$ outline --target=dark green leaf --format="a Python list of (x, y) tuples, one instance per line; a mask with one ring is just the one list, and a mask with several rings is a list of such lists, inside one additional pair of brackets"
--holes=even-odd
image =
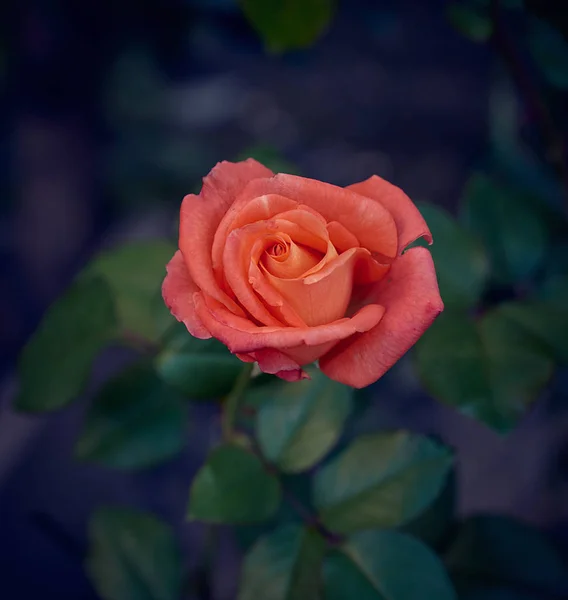
[[(257, 523), (236, 526), (232, 528), (235, 534), (240, 547), (247, 552), (261, 536), (268, 535), (274, 528), (287, 524), (301, 524), (301, 519), (295, 505), (294, 506), (289, 502), (281, 502), (277, 511), (269, 520)], [(310, 511), (312, 510), (311, 501), (311, 474), (304, 472), (305, 473), (290, 475), (282, 474), (280, 478), (282, 488), (286, 490), (289, 495), (293, 495), (296, 501)]]
[(303, 599), (316, 600), (319, 596), (321, 581), (321, 568), (325, 546), (323, 538), (316, 532), (310, 529), (306, 529), (299, 525), (290, 524), (281, 527), (267, 536), (260, 538), (246, 556), (243, 568), (238, 600), (299, 600)]
[(542, 342), (556, 360), (565, 364), (568, 363), (568, 304), (562, 305), (550, 302), (526, 301), (517, 301), (503, 305), (498, 309), (501, 315), (515, 323), (521, 328)]
[(548, 247), (548, 233), (544, 223), (542, 212), (532, 198), (520, 193), (500, 187), (485, 175), (477, 174), (471, 178), (466, 187), (462, 214), (465, 224), (483, 241), (491, 263), (492, 276), (499, 283), (510, 284), (525, 280), (533, 274), (543, 261)]
[(116, 508), (104, 508), (96, 511), (91, 518), (89, 526), (90, 547), (86, 565), (87, 572), (100, 597), (105, 600), (177, 600), (181, 597), (183, 574), (182, 557), (170, 527), (152, 515), (136, 511)]
[(82, 460), (99, 463), (112, 468), (132, 469), (149, 467), (171, 458), (181, 450), (185, 442), (186, 432), (186, 412), (182, 398), (173, 390), (159, 379), (149, 366), (142, 364), (128, 369), (106, 384), (94, 400), (76, 447), (76, 456)]
[(536, 62), (549, 82), (558, 87), (568, 89), (568, 42), (563, 37), (560, 32), (543, 20), (533, 18), (530, 20), (529, 39), (529, 44)]
[(453, 460), (452, 453), (446, 448), (425, 437), (401, 431), (392, 433), (382, 433), (362, 436), (355, 440), (348, 448), (316, 474), (314, 481), (314, 503), (324, 524), (336, 533), (347, 533), (362, 529), (399, 526), (410, 521), (426, 508), (438, 495), (451, 468)]
[(117, 304), (118, 316), (122, 329), (152, 340), (157, 339), (155, 322), (154, 305), (156, 295), (160, 289), (166, 273), (165, 268), (176, 250), (175, 246), (166, 240), (149, 240), (130, 243), (105, 252), (95, 259), (87, 268), (87, 272), (97, 274), (105, 278), (111, 288)]
[(240, 0), (243, 10), (247, 18), (258, 32), (269, 50), (277, 52), (307, 47), (323, 34), (328, 27), (333, 14), (334, 4), (333, 0), (272, 0), (268, 2), (264, 0)]
[(179, 333), (167, 341), (164, 349), (158, 356), (156, 360), (156, 369), (162, 378), (190, 398), (195, 399), (207, 399), (216, 398), (228, 394), (243, 367), (243, 363), (235, 356), (220, 342), (213, 338), (206, 340), (202, 340), (192, 337), (185, 327), (180, 324)]
[(542, 287), (539, 291), (539, 298), (545, 302), (558, 308), (563, 308), (564, 310), (568, 310), (568, 276), (554, 275), (547, 279)]
[(473, 417), (500, 431), (505, 431), (511, 428), (523, 414), (550, 377), (554, 366), (541, 344), (496, 309), (488, 313), (478, 322), (464, 315), (445, 311), (419, 341), (416, 347), (417, 366), (420, 377), (431, 394), (443, 402), (459, 408), (463, 413)]
[(481, 245), (475, 237), (461, 227), (452, 217), (441, 208), (428, 204), (420, 203), (419, 208), (427, 223), (433, 235), (434, 243), (430, 248), (435, 265), (441, 295), (446, 307), (467, 307), (475, 306), (483, 291), (488, 272), (488, 263), (487, 258)]
[(540, 532), (526, 524), (509, 517), (494, 515), (479, 515), (467, 519), (462, 525), (445, 555), (445, 563), (453, 577), (475, 584), (509, 587), (536, 593), (538, 598), (546, 598), (548, 594), (555, 593), (559, 598), (568, 595), (568, 572), (561, 558)]
[(480, 43), (488, 40), (492, 33), (492, 22), (488, 11), (480, 7), (464, 3), (460, 4), (453, 2), (449, 4), (447, 11), (448, 17), (453, 27), (463, 35), (472, 41)]
[(367, 531), (352, 536), (341, 549), (333, 552), (324, 564), (324, 586), (325, 600), (456, 600), (455, 592), (441, 562), (435, 554), (419, 541), (409, 536), (391, 531)]
[(227, 444), (217, 448), (211, 453), (206, 462), (196, 475), (191, 488), (189, 508), (189, 518), (214, 523), (235, 524), (256, 522), (265, 520), (272, 516), (278, 508), (281, 492), (278, 480), (273, 474), (268, 473), (257, 456), (238, 446)]
[(444, 543), (454, 523), (456, 516), (456, 476), (455, 469), (452, 469), (446, 480), (444, 487), (433, 503), (428, 506), (426, 510), (421, 513), (411, 521), (400, 528), (400, 531), (412, 535), (436, 550)]
[(352, 389), (329, 379), (318, 370), (313, 368), (310, 372), (312, 379), (290, 385), (283, 383), (272, 389), (270, 396), (260, 407), (257, 418), (257, 437), (264, 455), (269, 461), (278, 465), (283, 471), (296, 472), (309, 468), (321, 459), (331, 448), (340, 436), (344, 422), (351, 411)]
[(114, 339), (117, 334), (117, 323), (111, 293), (104, 281), (96, 278), (80, 278), (52, 305), (44, 316), (38, 328), (24, 348), (19, 362), (20, 392), (16, 400), (16, 409), (28, 411), (48, 411), (60, 408), (71, 402), (81, 391), (89, 375), (92, 362), (104, 346)]

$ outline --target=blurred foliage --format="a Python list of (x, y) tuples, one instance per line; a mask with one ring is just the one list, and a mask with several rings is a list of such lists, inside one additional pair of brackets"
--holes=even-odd
[(329, 25), (333, 16), (335, 0), (272, 0), (268, 3), (264, 0), (240, 0), (244, 13), (251, 23), (261, 36), (268, 50), (275, 52), (303, 48), (309, 46), (319, 38)]
[(331, 552), (324, 565), (324, 592), (326, 600), (341, 600), (355, 597), (359, 600), (386, 600), (392, 598), (455, 600), (456, 594), (440, 559), (426, 546), (414, 538), (397, 532), (386, 531), (365, 531), (351, 536), (337, 549)]
[(90, 548), (86, 563), (86, 570), (98, 593), (103, 600), (178, 600), (181, 596), (184, 573), (181, 553), (173, 532), (168, 525), (152, 515), (124, 508), (105, 508), (98, 509), (92, 516), (89, 525)]
[(127, 469), (145, 468), (166, 460), (179, 452), (185, 443), (187, 415), (182, 397), (159, 378), (148, 363), (140, 363), (121, 373), (106, 384), (94, 399), (76, 447), (76, 455), (80, 459), (99, 463), (108, 467)]
[(310, 468), (321, 460), (333, 446), (341, 434), (345, 421), (351, 410), (353, 389), (330, 380), (317, 370), (311, 370), (311, 379), (296, 383), (292, 388), (277, 386), (264, 392), (268, 397), (259, 407), (256, 423), (256, 433), (260, 447), (267, 460), (276, 465), (284, 472), (297, 472)]
[[(169, 331), (168, 337), (164, 341), (163, 348), (156, 356), (156, 369), (162, 379), (185, 395), (195, 400), (204, 399), (216, 399), (229, 393), (236, 379), (242, 368), (242, 362), (236, 357), (226, 351), (226, 347), (220, 342), (212, 338), (207, 340), (200, 340), (189, 335), (184, 325), (176, 323)], [(211, 373), (215, 373), (215, 377), (211, 377)]]
[(459, 590), (466, 599), (502, 598), (509, 598), (514, 599), (524, 597), (538, 599), (567, 597), (568, 591), (568, 570), (561, 557), (543, 535), (528, 525), (509, 517), (498, 515), (481, 515), (471, 517), (460, 523), (455, 535), (444, 555), (444, 561)]
[(173, 256), (177, 248), (170, 242), (163, 239), (130, 243), (104, 252), (87, 267), (86, 273), (101, 276), (108, 283), (113, 295), (120, 327), (123, 331), (152, 340), (156, 339), (156, 328), (154, 322), (154, 309), (152, 301), (160, 287), (165, 271), (165, 266)]
[(15, 405), (19, 410), (32, 411), (48, 411), (60, 408), (72, 401), (83, 389), (91, 369), (91, 364), (100, 351), (116, 336), (118, 330), (116, 313), (111, 290), (101, 277), (80, 277), (48, 310), (35, 333), (26, 345), (21, 355), (19, 368), (20, 380), (20, 389)]
[(225, 444), (215, 449), (197, 474), (191, 487), (189, 509), (189, 518), (215, 523), (236, 524), (266, 520), (274, 514), (280, 501), (280, 488), (278, 480), (274, 474), (266, 471), (259, 457), (248, 450), (237, 445)]
[[(338, 456), (316, 473), (314, 480), (314, 503), (323, 523), (333, 531), (348, 533), (364, 529), (394, 527), (405, 524), (425, 510), (438, 495), (450, 470), (453, 458), (449, 450), (427, 438), (401, 431), (362, 436), (355, 440)], [(373, 462), (367, 459), (372, 456)]]
[(261, 597), (265, 600), (284, 600), (298, 598), (316, 598), (320, 595), (322, 563), (325, 551), (325, 540), (317, 531), (295, 524), (288, 524), (259, 539), (248, 553), (244, 562), (238, 600), (256, 600)]

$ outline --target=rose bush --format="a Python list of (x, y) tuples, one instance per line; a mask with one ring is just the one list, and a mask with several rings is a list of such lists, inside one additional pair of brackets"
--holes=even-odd
[(431, 243), (431, 233), (417, 208), (402, 190), (376, 176), (345, 188), (296, 176), (274, 173), (253, 159), (237, 163), (221, 162), (205, 177), (200, 195), (186, 195), (181, 207), (178, 251), (169, 262), (162, 295), (171, 312), (196, 338), (218, 338), (244, 362), (257, 361), (261, 370), (291, 381), (306, 377), (301, 367), (318, 360), (320, 368), (330, 378), (358, 388), (376, 381), (412, 346), (443, 309), (431, 254), (425, 247), (405, 248), (421, 236)]

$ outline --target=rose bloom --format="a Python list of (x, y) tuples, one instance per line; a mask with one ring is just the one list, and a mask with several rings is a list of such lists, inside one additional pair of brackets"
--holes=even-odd
[(275, 174), (252, 158), (240, 163), (221, 162), (204, 179), (201, 194), (185, 196), (181, 207), (178, 251), (169, 262), (162, 295), (171, 312), (196, 338), (217, 338), (244, 362), (257, 362), (261, 370), (292, 382), (307, 376), (301, 367), (318, 360), (320, 369), (330, 378), (359, 389), (377, 380), (414, 344), (443, 309), (431, 254), (425, 247), (405, 248), (421, 236), (431, 243), (431, 234), (419, 211), (403, 191), (377, 176), (344, 188), (294, 175)]

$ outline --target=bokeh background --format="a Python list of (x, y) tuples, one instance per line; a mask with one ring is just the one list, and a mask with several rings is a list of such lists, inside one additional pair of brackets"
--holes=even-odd
[[(432, 202), (454, 212), (470, 172), (482, 165), (492, 142), (531, 119), (491, 45), (474, 44), (450, 25), (443, 0), (341, 0), (328, 32), (309, 49), (279, 55), (268, 52), (234, 0), (52, 0), (3, 3), (0, 11), (0, 249), (0, 599), (25, 600), (34, 598), (91, 599), (97, 598), (82, 569), (86, 543), (85, 523), (92, 509), (102, 504), (124, 504), (156, 511), (176, 527), (190, 562), (202, 541), (203, 528), (183, 523), (188, 485), (213, 441), (212, 406), (193, 406), (187, 448), (177, 460), (143, 473), (125, 474), (76, 463), (72, 450), (88, 398), (48, 417), (19, 415), (10, 408), (17, 387), (16, 358), (46, 309), (92, 255), (100, 249), (127, 240), (172, 235), (181, 197), (199, 188), (201, 178), (217, 161), (254, 155), (306, 176), (344, 185), (378, 174), (400, 186), (415, 200)], [(366, 392), (372, 400), (354, 430), (399, 425), (441, 436), (459, 452), (458, 507), (461, 515), (483, 510), (515, 515), (544, 529), (568, 556), (568, 376), (561, 371), (535, 406), (512, 433), (504, 437), (432, 399), (423, 390), (408, 356)], [(223, 535), (212, 589), (202, 598), (233, 599), (239, 555), (233, 538)], [(110, 349), (95, 364), (93, 387), (130, 358), (126, 350)], [(555, 97), (558, 132), (566, 134), (567, 95)], [(562, 25), (562, 11), (554, 15), (555, 2), (528, 6)], [(557, 196), (557, 182), (538, 173), (534, 175), (546, 196)]]

